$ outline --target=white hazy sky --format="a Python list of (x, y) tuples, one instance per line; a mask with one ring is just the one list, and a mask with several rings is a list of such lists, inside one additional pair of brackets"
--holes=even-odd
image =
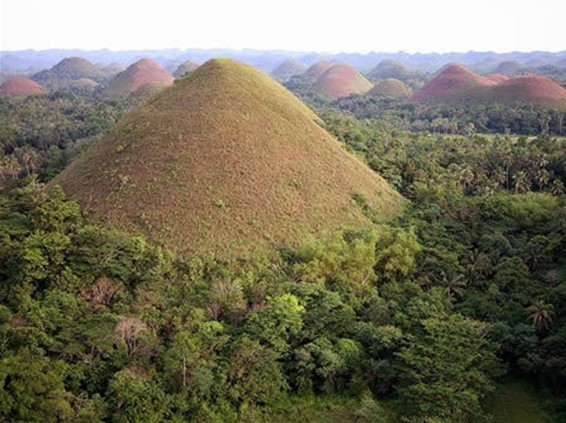
[(541, 50), (554, 51), (566, 50), (566, 0), (343, 0), (339, 1), (327, 0), (150, 0), (0, 0), (0, 50), (64, 48), (97, 49), (108, 48), (112, 50), (178, 48), (243, 48), (338, 52), (403, 51), (409, 52), (488, 51), (504, 52)]

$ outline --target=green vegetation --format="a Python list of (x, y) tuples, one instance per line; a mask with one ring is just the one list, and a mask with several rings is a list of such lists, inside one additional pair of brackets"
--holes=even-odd
[[(298, 422), (560, 422), (566, 418), (566, 256), (565, 140), (537, 132), (537, 136), (461, 134), (447, 135), (408, 131), (389, 118), (360, 120), (333, 108), (341, 103), (326, 104), (323, 114), (325, 128), (411, 202), (404, 211), (385, 222), (372, 205), (379, 196), (356, 190), (341, 193), (345, 202), (364, 217), (360, 224), (277, 245), (266, 255), (258, 253), (226, 259), (215, 255), (175, 254), (152, 240), (108, 228), (88, 215), (57, 186), (47, 188), (33, 177), (38, 168), (30, 166), (0, 193), (0, 420), (34, 422)], [(269, 103), (258, 122), (251, 111), (266, 101), (261, 90), (247, 90), (249, 82), (271, 85), (267, 77), (246, 75), (222, 62), (195, 71), (116, 126), (107, 136), (106, 153), (122, 166), (106, 165), (99, 168), (105, 178), (118, 182), (112, 198), (116, 213), (125, 213), (119, 202), (140, 188), (140, 176), (156, 185), (154, 195), (179, 184), (188, 193), (201, 186), (210, 194), (205, 206), (213, 218), (182, 242), (189, 245), (212, 228), (224, 232), (223, 217), (240, 230), (265, 230), (265, 223), (251, 214), (238, 227), (233, 212), (239, 205), (229, 193), (237, 189), (232, 183), (225, 191), (214, 190), (204, 173), (179, 183), (185, 168), (179, 154), (156, 159), (165, 177), (160, 179), (151, 172), (151, 158), (176, 150), (188, 132), (174, 130), (175, 120), (159, 105), (182, 100), (207, 103), (193, 121), (206, 128), (212, 110), (222, 110), (235, 91), (220, 91), (234, 82), (250, 95), (237, 111), (222, 115), (223, 130), (205, 143), (239, 139), (243, 145), (256, 139), (236, 131), (250, 119), (255, 127), (269, 116), (271, 136), (290, 129), (277, 119), (278, 112), (325, 138), (325, 132), (311, 122), (317, 117), (281, 88), (271, 89)], [(138, 201), (133, 220), (166, 238), (178, 233), (169, 207), (159, 216), (148, 215)], [(280, 183), (287, 193), (304, 193), (318, 161), (310, 159), (307, 167), (281, 176)], [(143, 146), (139, 137), (150, 127), (161, 135), (143, 157), (146, 172), (128, 172)], [(219, 75), (201, 97), (185, 96), (185, 88), (206, 71)], [(39, 98), (12, 104), (14, 117), (43, 100)], [(242, 145), (227, 141), (219, 151), (238, 156)], [(327, 195), (320, 203), (332, 207), (340, 195)], [(88, 160), (72, 164), (80, 175), (89, 165)], [(261, 180), (245, 171), (242, 177), (254, 184)], [(262, 157), (257, 147), (242, 159)], [(157, 199), (162, 205), (174, 198), (166, 193)], [(22, 135), (17, 148), (32, 146)], [(344, 160), (355, 160), (336, 145)], [(276, 211), (281, 203), (262, 204)], [(209, 163), (224, 164), (216, 154)]]
[(16, 99), (0, 98), (0, 181), (4, 183), (10, 180), (28, 176), (32, 173), (38, 173), (41, 180), (45, 181), (49, 180), (62, 170), (89, 140), (109, 130), (112, 126), (124, 113), (127, 108), (127, 104), (110, 103), (101, 101), (92, 94), (80, 94), (69, 91), (61, 91), (49, 95), (35, 96), (20, 100)]

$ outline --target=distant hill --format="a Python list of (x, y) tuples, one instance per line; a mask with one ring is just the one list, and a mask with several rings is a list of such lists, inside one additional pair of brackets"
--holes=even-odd
[(372, 88), (372, 84), (360, 73), (353, 67), (345, 63), (340, 63), (331, 66), (319, 77), (316, 83), (316, 88), (333, 100), (352, 94), (362, 94), (368, 91)]
[(0, 96), (13, 97), (25, 97), (31, 95), (43, 94), (47, 92), (45, 90), (41, 85), (34, 81), (28, 78), (24, 77), (13, 77), (0, 85)]
[(33, 80), (43, 85), (50, 90), (58, 89), (68, 87), (74, 81), (81, 79), (90, 79), (99, 82), (105, 79), (106, 76), (103, 71), (99, 69), (87, 60), (79, 57), (70, 57), (63, 60), (51, 68), (40, 72), (32, 76)]
[(463, 65), (457, 64), (450, 64), (442, 69), (434, 78), (414, 93), (412, 99), (418, 102), (428, 101), (435, 102), (445, 102), (450, 103), (466, 101), (473, 95), (475, 88), (480, 87), (493, 85), (496, 83), (489, 79), (476, 74)]
[(489, 93), (489, 100), (505, 103), (513, 103), (520, 102), (537, 104), (550, 107), (562, 107), (566, 106), (566, 90), (555, 82), (547, 77), (536, 75), (530, 75), (526, 76), (520, 76), (503, 81), (492, 88)]
[(532, 75), (510, 78), (500, 75), (493, 75), (485, 77), (476, 74), (462, 65), (454, 64), (445, 68), (434, 78), (413, 94), (412, 99), (418, 102), (451, 103), (500, 103), (504, 104), (523, 103), (529, 103), (547, 107), (562, 109), (566, 108), (566, 90), (551, 79), (540, 75)]
[(407, 98), (411, 97), (412, 93), (412, 89), (397, 79), (392, 78), (388, 78), (377, 81), (367, 94), (371, 96), (387, 98)]
[(122, 64), (115, 62), (111, 63), (111, 64), (104, 66), (100, 68), (104, 74), (108, 77), (113, 77), (124, 70), (125, 68)]
[(374, 68), (368, 73), (368, 76), (373, 79), (385, 79), (389, 78), (402, 79), (408, 75), (409, 71), (405, 65), (398, 60), (390, 59), (386, 59), (382, 61)]
[(514, 76), (518, 74), (525, 67), (522, 63), (515, 61), (504, 61), (492, 70), (492, 73), (498, 74), (502, 74), (508, 76)]
[(318, 117), (291, 93), (266, 75), (250, 66), (224, 59), (209, 61), (158, 95), (145, 105), (131, 112), (102, 139), (52, 181), (51, 186), (61, 184), (67, 193), (106, 223), (130, 232), (146, 234), (152, 241), (165, 245), (180, 254), (212, 252), (224, 256), (238, 256), (285, 243), (297, 243), (308, 234), (316, 234), (350, 225), (368, 225), (367, 210), (373, 210), (376, 216), (391, 216), (398, 212), (404, 201), (384, 180), (348, 152), (316, 123)]
[(321, 77), (323, 73), (333, 66), (331, 62), (324, 60), (315, 63), (307, 69), (307, 71), (300, 75), (303, 79), (311, 80), (315, 82)]
[(302, 74), (308, 69), (305, 65), (299, 61), (295, 59), (290, 59), (285, 61), (278, 66), (271, 72), (271, 76), (278, 80), (283, 81), (287, 80), (293, 76)]
[(190, 72), (191, 72), (197, 68), (198, 68), (199, 64), (193, 61), (189, 60), (187, 60), (178, 66), (172, 75), (176, 78), (180, 78), (185, 76)]
[(153, 60), (145, 58), (139, 60), (131, 65), (125, 70), (117, 75), (102, 91), (102, 95), (107, 98), (124, 98), (133, 93), (145, 84), (159, 84), (165, 86), (172, 85), (174, 78), (163, 67)]

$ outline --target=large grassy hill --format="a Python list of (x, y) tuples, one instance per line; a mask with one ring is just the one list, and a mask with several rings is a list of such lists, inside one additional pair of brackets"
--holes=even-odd
[(307, 234), (318, 233), (350, 225), (365, 225), (370, 223), (366, 216), (368, 209), (378, 216), (391, 216), (399, 210), (403, 200), (385, 181), (348, 152), (316, 123), (317, 116), (291, 93), (266, 75), (250, 66), (227, 60), (211, 60), (157, 96), (154, 100), (130, 113), (104, 138), (54, 180), (53, 184), (61, 184), (67, 192), (104, 221), (132, 233), (141, 233), (179, 253), (210, 252), (226, 255), (241, 255), (257, 248), (297, 241)]

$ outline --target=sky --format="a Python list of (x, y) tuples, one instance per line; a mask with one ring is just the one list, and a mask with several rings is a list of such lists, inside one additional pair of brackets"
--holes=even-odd
[(0, 50), (9, 50), (65, 48), (127, 50), (178, 48), (282, 49), (295, 51), (342, 52), (440, 52), (491, 51), (500, 52), (541, 50), (548, 51), (566, 51), (566, 0), (325, 0), (157, 0), (0, 0)]

